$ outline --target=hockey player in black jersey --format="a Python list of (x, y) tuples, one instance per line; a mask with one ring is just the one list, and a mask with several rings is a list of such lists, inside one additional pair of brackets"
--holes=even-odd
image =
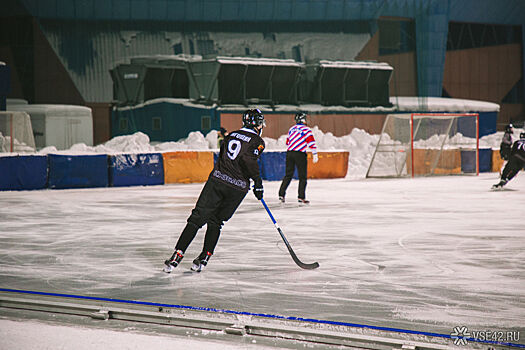
[(513, 126), (514, 125), (510, 124), (505, 127), (504, 135), (500, 144), (500, 155), (501, 159), (508, 161), (509, 159), (511, 149), (513, 142), (512, 138), (513, 132)]
[(509, 159), (502, 172), (500, 182), (492, 187), (494, 189), (502, 188), (504, 186), (525, 166), (525, 132), (520, 134), (520, 139), (514, 142), (510, 154)]
[(191, 270), (199, 272), (206, 266), (213, 253), (219, 238), (222, 224), (230, 219), (250, 189), (250, 178), (254, 181), (253, 193), (259, 200), (263, 198), (263, 187), (257, 160), (266, 146), (260, 135), (265, 124), (264, 116), (258, 108), (245, 111), (242, 118), (244, 127), (227, 135), (222, 143), (216, 164), (202, 190), (195, 206), (175, 246), (175, 250), (171, 257), (165, 261), (164, 272), (169, 273), (180, 263), (186, 250), (202, 226), (207, 225), (203, 249), (199, 256), (195, 258)]

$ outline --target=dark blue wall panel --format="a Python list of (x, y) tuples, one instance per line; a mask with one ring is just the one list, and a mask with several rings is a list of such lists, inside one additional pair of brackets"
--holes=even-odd
[[(476, 162), (475, 153), (471, 151), (461, 151), (461, 168), (462, 172), (467, 173), (476, 173)], [(492, 149), (479, 149), (479, 172), (492, 172)]]
[(49, 187), (58, 189), (71, 188), (104, 187), (108, 187), (108, 164), (107, 155), (80, 155), (76, 156), (68, 155), (54, 155), (48, 155), (49, 179)]
[(475, 173), (476, 171), (476, 164), (475, 153), (470, 151), (461, 151), (461, 171), (464, 173)]
[[(260, 162), (261, 176), (263, 180), (272, 181), (281, 181), (285, 175), (286, 165), (286, 152), (263, 152), (259, 158)], [(294, 172), (294, 179), (298, 179), (297, 173), (297, 169)]]
[(14, 156), (12, 157), (0, 157), (0, 190), (27, 190), (42, 189), (46, 187), (47, 181), (47, 156)]
[(482, 172), (491, 172), (492, 170), (492, 149), (480, 149), (479, 152), (479, 171)]
[(479, 135), (480, 139), (481, 137), (495, 133), (497, 130), (497, 113), (499, 112), (480, 112), (479, 115)]
[(153, 153), (151, 154), (124, 154), (111, 156), (109, 160), (109, 182), (110, 186), (125, 186), (148, 185), (160, 185), (164, 184), (164, 177), (163, 158), (161, 153)]

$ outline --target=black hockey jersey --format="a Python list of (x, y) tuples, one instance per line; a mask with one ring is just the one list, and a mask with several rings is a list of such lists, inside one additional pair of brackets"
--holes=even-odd
[(525, 162), (525, 137), (514, 142), (510, 154), (515, 157), (519, 158), (521, 161)]
[(210, 179), (216, 180), (242, 191), (247, 192), (250, 187), (250, 178), (255, 181), (260, 179), (260, 175), (259, 166), (257, 160), (265, 148), (265, 144), (263, 140), (253, 129), (243, 128), (242, 129), (232, 132), (225, 138), (221, 146), (219, 155), (215, 166), (210, 175)]

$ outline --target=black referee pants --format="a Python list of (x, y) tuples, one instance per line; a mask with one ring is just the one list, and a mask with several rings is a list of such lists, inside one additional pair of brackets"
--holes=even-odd
[(287, 151), (286, 156), (286, 171), (279, 190), (279, 196), (285, 197), (286, 191), (292, 179), (294, 172), (295, 168), (297, 168), (299, 180), (298, 193), (298, 198), (305, 199), (305, 191), (307, 183), (307, 157), (306, 152), (294, 151)]

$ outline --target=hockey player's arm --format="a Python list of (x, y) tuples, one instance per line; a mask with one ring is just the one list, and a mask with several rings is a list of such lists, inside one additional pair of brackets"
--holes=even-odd
[(263, 187), (259, 169), (259, 165), (257, 161), (260, 155), (263, 151), (265, 146), (263, 141), (261, 139), (261, 143), (257, 147), (250, 150), (243, 158), (243, 165), (245, 170), (249, 176), (254, 182), (254, 186), (253, 191), (255, 196), (259, 200), (263, 198)]
[(314, 137), (312, 131), (310, 130), (307, 135), (306, 140), (305, 140), (308, 146), (312, 151), (313, 159), (313, 163), (317, 163), (318, 162), (318, 158), (316, 142)]

